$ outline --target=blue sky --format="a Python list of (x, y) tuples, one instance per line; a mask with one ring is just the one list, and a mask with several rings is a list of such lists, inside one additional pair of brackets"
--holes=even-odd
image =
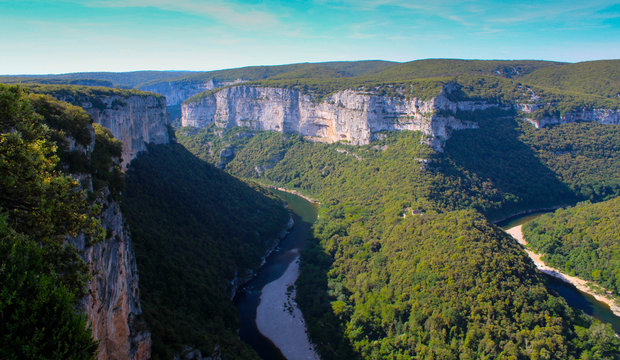
[(547, 1), (475, 1), (430, 0), (422, 1), (392, 0), (290, 0), (232, 0), (0, 0), (0, 74), (55, 73), (87, 71), (178, 70), (209, 70), (245, 66), (341, 60), (377, 59), (403, 61), (428, 58), (505, 59), (542, 59), (574, 62), (588, 60), (620, 58), (620, 4), (617, 0)]

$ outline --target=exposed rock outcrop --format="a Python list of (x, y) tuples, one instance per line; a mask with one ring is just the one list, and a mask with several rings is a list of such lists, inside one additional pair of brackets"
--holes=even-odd
[(106, 229), (107, 238), (104, 242), (91, 245), (86, 243), (82, 236), (74, 241), (90, 268), (94, 278), (88, 283), (88, 294), (81, 302), (83, 311), (87, 316), (95, 339), (99, 341), (98, 360), (113, 359), (124, 359), (141, 360), (150, 358), (151, 337), (141, 316), (142, 312), (139, 299), (138, 274), (130, 237), (125, 228), (124, 221), (118, 203), (103, 201), (104, 209), (101, 216), (102, 224)]
[[(246, 126), (258, 130), (269, 130), (303, 135), (312, 140), (330, 142), (344, 141), (354, 144), (367, 144), (372, 140), (374, 133), (387, 130), (418, 130), (426, 134), (425, 141), (440, 151), (453, 130), (476, 128), (477, 124), (459, 119), (458, 113), (497, 109), (508, 111), (518, 111), (529, 114), (546, 105), (533, 103), (512, 103), (498, 104), (493, 102), (464, 100), (451, 100), (450, 93), (455, 87), (448, 83), (439, 95), (427, 100), (417, 98), (380, 96), (350, 89), (337, 92), (318, 102), (316, 97), (294, 89), (263, 87), (242, 85), (225, 88), (208, 96), (182, 104), (182, 126), (204, 127), (213, 123), (220, 127)], [(620, 110), (596, 109), (582, 109), (557, 118), (544, 118), (540, 120), (529, 120), (537, 127), (553, 124), (578, 121), (595, 121), (607, 124), (619, 124)]]
[[(81, 302), (83, 312), (86, 314), (95, 339), (99, 341), (98, 360), (115, 359), (122, 360), (126, 359), (139, 360), (151, 358), (151, 336), (143, 319), (140, 303), (138, 281), (138, 271), (129, 233), (127, 229), (118, 203), (110, 199), (109, 191), (105, 187), (98, 201), (102, 211), (100, 218), (108, 236), (102, 243), (88, 244), (83, 236), (72, 239), (94, 275), (88, 285), (88, 294)], [(94, 121), (111, 130), (115, 138), (123, 141), (123, 165), (126, 167), (139, 151), (146, 150), (146, 143), (169, 143), (165, 101), (163, 97), (152, 95), (104, 95), (95, 97), (76, 93), (72, 95), (56, 97), (82, 107), (93, 117)], [(94, 135), (92, 144), (85, 147), (76, 144), (69, 138), (69, 149), (90, 153), (94, 148)], [(75, 174), (84, 188), (92, 191), (92, 182), (89, 174)]]
[(183, 80), (164, 82), (154, 84), (141, 87), (141, 90), (153, 92), (165, 96), (167, 101), (167, 105), (170, 106), (180, 105), (185, 100), (199, 93), (221, 87), (241, 82), (244, 81), (240, 79), (233, 81), (223, 82), (212, 79), (205, 81)]
[(95, 122), (111, 130), (113, 136), (123, 142), (122, 166), (125, 170), (128, 165), (137, 155), (141, 151), (146, 150), (146, 143), (160, 144), (169, 142), (168, 123), (166, 112), (166, 99), (160, 96), (144, 94), (145, 95), (101, 95), (96, 97), (63, 95), (57, 97), (62, 100), (84, 108), (93, 118)]
[(448, 139), (451, 131), (466, 128), (476, 128), (475, 124), (460, 120), (450, 114), (460, 110), (482, 110), (494, 105), (476, 102), (468, 102), (458, 103), (450, 101), (444, 93), (427, 101), (417, 98), (384, 97), (352, 90), (346, 90), (335, 93), (318, 102), (311, 95), (292, 89), (245, 86), (241, 85), (223, 89), (207, 97), (191, 102), (183, 104), (182, 126), (203, 127), (213, 123), (221, 127), (245, 126), (259, 130), (268, 130), (300, 134), (313, 140), (330, 142), (345, 141), (355, 144), (366, 144), (371, 141), (374, 133), (386, 130), (419, 130), (428, 135), (426, 139), (431, 145), (440, 150), (444, 141)]
[[(568, 112), (564, 115), (554, 116), (546, 116), (540, 119), (536, 119), (529, 117), (525, 118), (537, 128), (541, 128), (546, 126), (551, 125), (575, 122), (579, 121), (594, 122), (611, 125), (620, 125), (620, 110), (604, 109), (584, 109), (586, 108)], [(547, 104), (517, 104), (517, 109), (527, 116), (528, 115), (545, 106)]]

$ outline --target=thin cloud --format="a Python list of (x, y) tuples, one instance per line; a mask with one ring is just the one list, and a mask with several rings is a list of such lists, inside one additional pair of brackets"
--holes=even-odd
[(176, 0), (95, 0), (86, 2), (82, 1), (78, 2), (84, 6), (106, 8), (126, 8), (130, 7), (144, 8), (151, 7), (167, 11), (171, 11), (200, 16), (214, 19), (221, 23), (232, 25), (237, 27), (250, 28), (250, 27), (264, 29), (283, 27), (284, 25), (274, 14), (248, 5), (239, 6), (230, 2), (222, 1)]

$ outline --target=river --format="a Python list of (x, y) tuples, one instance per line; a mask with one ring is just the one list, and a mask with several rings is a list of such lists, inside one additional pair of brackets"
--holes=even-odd
[[(266, 285), (272, 286), (285, 275), (290, 276), (291, 269), (296, 266), (295, 262), (298, 258), (300, 250), (304, 247), (312, 225), (316, 219), (317, 213), (317, 206), (296, 195), (271, 189), (275, 193), (287, 203), (291, 211), (295, 224), (288, 235), (281, 241), (277, 249), (267, 258), (265, 263), (258, 271), (256, 276), (244, 286), (243, 290), (239, 292), (235, 298), (235, 303), (240, 312), (241, 324), (239, 335), (242, 340), (251, 345), (264, 360), (285, 360), (286, 358), (274, 343), (266, 337), (259, 331), (256, 323), (257, 315), (257, 310), (261, 304), (261, 295)], [(286, 333), (288, 329), (280, 329), (281, 333)], [(269, 294), (273, 295), (274, 288)], [(300, 331), (298, 323), (298, 328), (293, 330)], [(279, 295), (287, 297), (284, 293)]]
[[(277, 195), (287, 202), (292, 213), (295, 224), (290, 233), (282, 240), (277, 249), (266, 260), (265, 264), (259, 270), (255, 278), (248, 282), (235, 298), (235, 303), (240, 312), (241, 326), (239, 333), (240, 338), (254, 348), (262, 359), (269, 360), (283, 360), (287, 359), (276, 345), (259, 331), (256, 323), (257, 317), (257, 310), (261, 305), (261, 294), (267, 285), (272, 286), (285, 277), (292, 267), (297, 267), (294, 263), (299, 257), (299, 253), (304, 246), (310, 230), (317, 216), (317, 205), (293, 194), (272, 189)], [(598, 301), (592, 296), (579, 290), (572, 285), (546, 274), (548, 287), (556, 292), (565, 299), (570, 306), (582, 310), (587, 314), (603, 322), (611, 324), (616, 333), (620, 333), (620, 317), (615, 316), (607, 305)], [(524, 224), (546, 212), (538, 212), (512, 218), (498, 223), (501, 228), (505, 229)], [(286, 333), (288, 329), (281, 329), (281, 333)]]
[[(567, 303), (574, 308), (582, 310), (587, 314), (605, 323), (609, 323), (616, 333), (620, 333), (620, 318), (613, 313), (608, 305), (597, 300), (591, 295), (579, 290), (574, 286), (555, 277), (545, 274), (547, 281), (547, 287), (555, 291), (566, 300)], [(538, 212), (511, 218), (497, 223), (502, 229), (506, 230), (526, 223), (545, 213), (546, 212)]]

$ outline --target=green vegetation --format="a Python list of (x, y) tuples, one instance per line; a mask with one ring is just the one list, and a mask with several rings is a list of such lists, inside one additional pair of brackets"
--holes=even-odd
[(249, 346), (239, 341), (236, 331), (239, 325), (237, 310), (231, 300), (233, 290), (230, 280), (244, 281), (252, 270), (259, 266), (261, 257), (288, 221), (288, 215), (281, 202), (256, 186), (252, 187), (198, 159), (178, 144), (152, 146), (134, 160), (128, 174), (123, 200), (123, 212), (131, 230), (140, 276), (140, 290), (145, 318), (153, 335), (153, 359), (168, 359), (188, 346), (199, 348), (204, 355), (213, 353), (215, 345), (220, 345), (223, 356), (228, 359), (250, 359), (258, 357)]
[[(122, 149), (122, 142), (113, 138), (111, 132), (98, 124), (92, 124), (92, 118), (80, 107), (71, 105), (47, 95), (35, 94), (28, 94), (28, 99), (36, 112), (44, 117), (46, 123), (50, 128), (51, 139), (56, 143), (59, 160), (57, 169), (71, 173), (87, 173), (92, 174), (93, 190), (97, 192), (107, 187), (113, 197), (117, 198), (124, 186), (124, 176), (119, 165)], [(76, 96), (95, 96), (90, 88), (85, 94), (78, 88), (71, 88)], [(94, 150), (89, 154), (86, 149), (92, 145), (94, 139)], [(90, 133), (94, 130), (95, 139)], [(70, 144), (74, 141), (74, 147)]]
[(529, 73), (540, 68), (544, 68), (555, 65), (561, 66), (562, 63), (545, 61), (527, 60), (518, 60), (514, 61), (506, 60), (471, 60), (449, 59), (428, 59), (424, 60), (418, 60), (395, 65), (372, 76), (378, 79), (414, 79), (434, 77), (451, 77), (468, 74), (471, 75), (497, 75), (502, 77), (513, 78)]
[(125, 186), (124, 175), (119, 165), (122, 152), (122, 142), (114, 138), (111, 131), (98, 124), (93, 124), (95, 136), (95, 146), (91, 155), (88, 169), (92, 176), (93, 190), (98, 191), (105, 187), (109, 189), (110, 193), (115, 200), (119, 200), (118, 199)]
[[(50, 120), (50, 126), (63, 125), (70, 129), (81, 129), (85, 113), (75, 114), (76, 109), (67, 104), (63, 105), (44, 98), (31, 98), (18, 87), (0, 86), (0, 198), (0, 320), (0, 358), (7, 359), (41, 358), (62, 359), (93, 359), (97, 344), (93, 341), (84, 317), (76, 313), (77, 299), (83, 295), (89, 274), (87, 268), (74, 246), (66, 242), (67, 236), (85, 235), (91, 242), (103, 239), (104, 233), (95, 217), (98, 208), (90, 206), (78, 184), (69, 177), (55, 170), (59, 161), (54, 140), (58, 135), (45, 125), (43, 121)], [(65, 116), (54, 113), (48, 120), (44, 117), (50, 113), (36, 114), (35, 108), (53, 109), (63, 112)], [(78, 121), (75, 125), (63, 121), (73, 116)]]
[(559, 89), (576, 93), (591, 94), (609, 98), (617, 98), (620, 93), (620, 60), (603, 60), (599, 61), (592, 61), (539, 68), (523, 77), (522, 81), (546, 88), (555, 89)]
[(189, 75), (176, 81), (201, 82), (206, 82), (210, 80), (221, 82), (234, 81), (240, 79), (248, 81), (253, 81), (265, 79), (273, 77), (277, 79), (291, 78), (320, 77), (350, 77), (375, 73), (394, 65), (396, 63), (385, 61), (357, 61), (353, 62), (341, 62), (307, 63), (272, 66), (255, 66), (232, 69), (220, 70)]
[(0, 83), (39, 83), (44, 84), (48, 83), (85, 85), (94, 86), (105, 86), (125, 88), (140, 88), (150, 83), (155, 82), (170, 81), (193, 73), (189, 71), (136, 71), (132, 72), (87, 72), (51, 75), (28, 75), (6, 76), (0, 76)]
[(523, 228), (524, 235), (530, 246), (536, 251), (544, 254), (543, 260), (548, 264), (572, 275), (593, 281), (618, 295), (620, 291), (620, 230), (617, 226), (620, 222), (620, 197), (596, 204), (582, 203), (575, 207), (557, 210), (554, 214), (546, 214), (525, 224)]
[[(485, 205), (477, 208), (492, 218), (500, 218), (515, 212), (536, 208), (570, 204), (582, 200), (601, 201), (620, 194), (620, 160), (617, 155), (617, 145), (620, 141), (620, 135), (614, 126), (595, 123), (577, 123), (565, 124), (543, 129), (536, 129), (528, 122), (488, 117), (478, 118), (479, 129), (456, 131), (446, 145), (444, 173), (452, 173), (463, 179), (479, 179), (465, 187), (495, 189), (489, 200), (495, 204), (490, 208)], [(482, 192), (481, 197), (489, 197)]]
[(100, 96), (118, 96), (127, 98), (133, 96), (149, 96), (162, 97), (162, 95), (135, 89), (119, 89), (106, 87), (92, 86), (66, 85), (48, 85), (34, 84), (25, 86), (30, 92), (45, 94), (53, 96), (57, 98), (62, 97), (67, 98), (73, 102), (84, 102), (88, 101), (92, 102), (94, 107), (101, 104)]
[[(612, 358), (620, 355), (618, 343), (611, 329), (573, 312), (563, 301), (548, 292), (532, 266), (518, 247), (477, 212), (460, 210), (472, 207), (492, 218), (504, 217), (517, 211), (566, 201), (573, 202), (582, 196), (565, 183), (543, 162), (533, 147), (559, 136), (555, 131), (537, 139), (528, 133), (531, 125), (495, 113), (474, 113), (469, 120), (479, 122), (480, 129), (455, 132), (444, 153), (437, 153), (421, 143), (421, 134), (413, 132), (385, 133), (369, 145), (359, 146), (307, 142), (295, 135), (253, 131), (242, 128), (223, 130), (213, 126), (203, 129), (178, 129), (177, 138), (191, 150), (208, 161), (219, 163), (232, 174), (295, 189), (320, 201), (321, 205), (313, 242), (304, 253), (298, 288), (298, 299), (314, 340), (325, 358), (485, 358)], [(567, 182), (576, 189), (597, 185), (602, 168), (593, 168), (597, 173), (588, 178), (568, 177)], [(590, 142), (580, 135), (568, 141), (577, 148)], [(567, 172), (580, 167), (580, 161), (569, 161), (564, 164)], [(222, 149), (232, 150), (234, 154), (223, 159), (220, 155)], [(606, 154), (608, 143), (591, 151)], [(599, 128), (602, 133), (613, 134), (612, 126)], [(563, 161), (549, 154), (548, 163)]]
[(536, 129), (528, 124), (523, 123), (520, 127), (522, 134), (520, 138), (531, 150), (543, 165), (548, 168), (582, 200), (601, 201), (620, 195), (620, 160), (618, 156), (618, 144), (620, 144), (620, 133), (615, 125), (606, 125), (595, 123), (571, 123), (540, 129)]
[[(610, 328), (591, 323), (584, 315), (578, 315), (562, 300), (549, 294), (530, 262), (514, 242), (474, 211), (458, 211), (444, 214), (413, 216), (398, 222), (386, 233), (374, 238), (350, 233), (360, 226), (352, 225), (345, 228), (338, 241), (332, 241), (330, 218), (318, 224), (316, 233), (328, 253), (334, 257), (334, 263), (327, 275), (332, 283), (330, 288), (332, 312), (345, 324), (345, 335), (362, 358), (405, 359), (444, 359), (517, 358), (530, 359), (613, 358), (619, 355), (618, 342)], [(313, 332), (320, 334), (323, 330), (320, 322), (313, 322)], [(333, 353), (332, 358), (343, 358), (339, 353)], [(323, 336), (322, 345), (331, 340)], [(323, 354), (329, 354), (323, 346)], [(605, 333), (599, 338), (597, 332)]]

